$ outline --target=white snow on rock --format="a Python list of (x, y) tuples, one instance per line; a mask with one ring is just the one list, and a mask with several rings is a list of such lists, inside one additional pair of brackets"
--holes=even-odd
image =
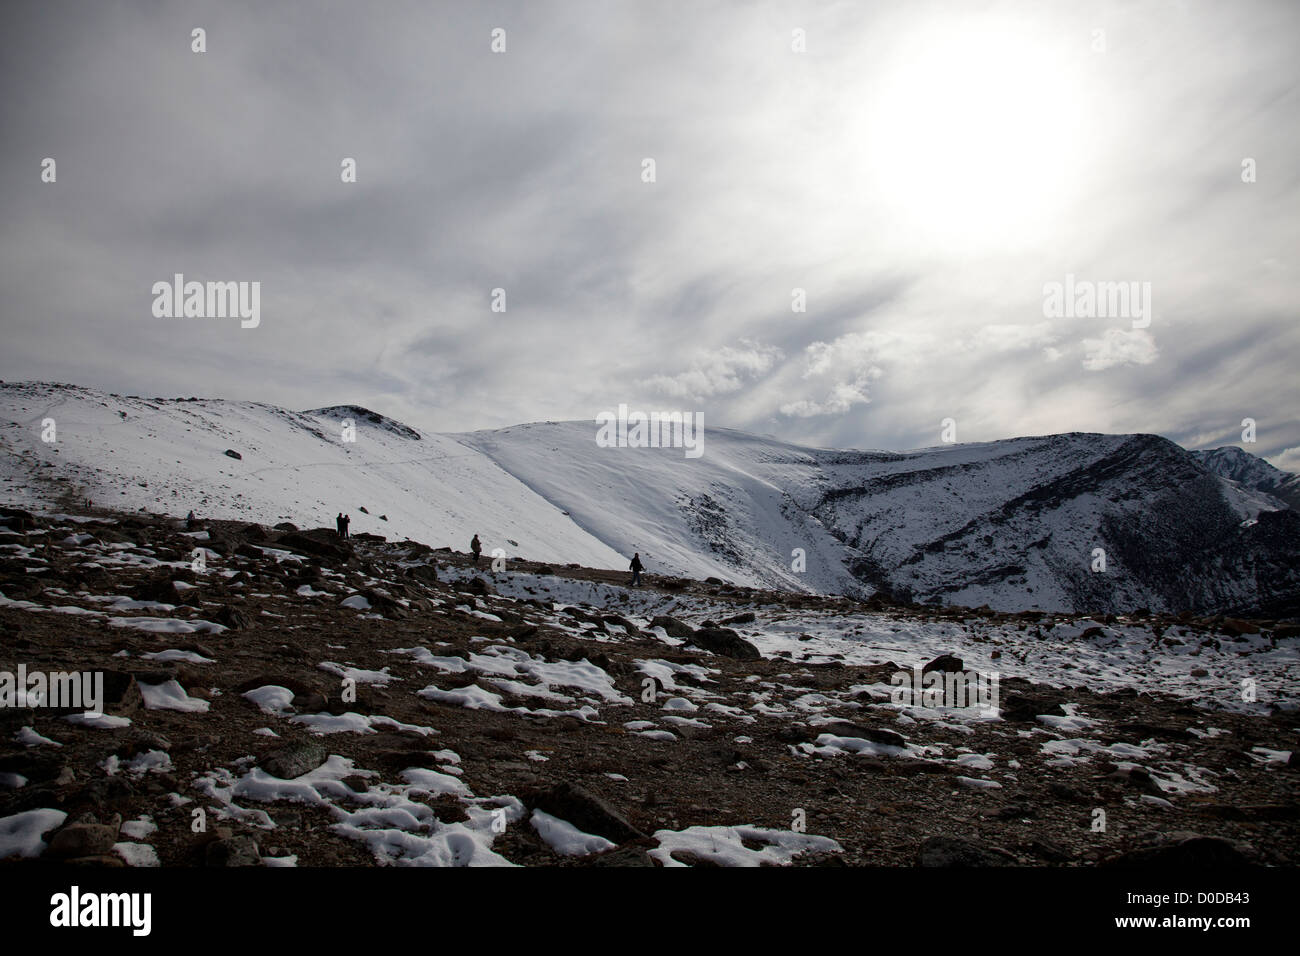
[(136, 629), (152, 633), (184, 634), (199, 633), (220, 633), (228, 629), (223, 625), (199, 619), (187, 620), (139, 616), (137, 617), (112, 617), (108, 619), (111, 627)]
[(256, 704), (263, 712), (276, 715), (285, 715), (291, 708), (291, 704), (295, 695), (292, 690), (278, 685), (265, 685), (245, 692), (242, 696)]
[(155, 849), (152, 845), (132, 842), (119, 842), (111, 848), (131, 867), (157, 867), (161, 865)]
[(47, 845), (42, 836), (63, 824), (68, 815), (63, 811), (52, 809), (36, 809), (0, 818), (0, 860), (15, 856), (26, 858), (36, 857), (43, 853)]
[(210, 708), (210, 702), (197, 698), (190, 697), (177, 680), (170, 680), (160, 684), (138, 683), (147, 709), (174, 710), (184, 712), (207, 713)]
[[(659, 830), (652, 835), (660, 844), (648, 854), (666, 867), (680, 867), (691, 865), (672, 858), (674, 852), (682, 851), (720, 866), (753, 867), (768, 865), (788, 865), (800, 854), (842, 852), (842, 847), (834, 839), (789, 831), (746, 826), (693, 826), (681, 831)], [(753, 850), (743, 845), (745, 840), (766, 844), (759, 850)]]
[(585, 856), (615, 848), (616, 844), (601, 836), (583, 832), (569, 822), (549, 814), (535, 808), (529, 821), (542, 840), (556, 853), (568, 856)]

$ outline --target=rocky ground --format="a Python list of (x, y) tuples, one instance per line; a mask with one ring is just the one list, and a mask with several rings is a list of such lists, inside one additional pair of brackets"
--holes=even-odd
[[(498, 572), (450, 550), (370, 537), (341, 541), (330, 531), (211, 522), (188, 534), (179, 520), (108, 512), (41, 515), (0, 508), (0, 670), (105, 672), (105, 718), (14, 701), (0, 708), (0, 850), (16, 866), (71, 860), (97, 865), (373, 865), (377, 863), (571, 865), (1106, 865), (1147, 862), (1296, 864), (1300, 840), (1295, 744), (1300, 718), (1284, 677), (1298, 638), (1295, 624), (1145, 615), (1099, 620), (1076, 637), (1082, 657), (1111, 625), (1148, 635), (1151, 656), (1203, 652), (1206, 669), (1257, 659), (1284, 669), (1270, 701), (1245, 708), (1143, 685), (1089, 684), (1068, 671), (1057, 684), (1016, 668), (1049, 626), (1069, 627), (1073, 618), (847, 601), (648, 576), (644, 588), (628, 591), (624, 573), (514, 561)], [(957, 668), (964, 653), (1002, 661), (999, 718), (960, 708), (903, 706), (891, 700), (890, 675), (921, 660), (840, 652), (805, 632), (812, 619), (851, 631), (926, 629), (952, 637), (949, 660), (934, 654), (932, 669)]]

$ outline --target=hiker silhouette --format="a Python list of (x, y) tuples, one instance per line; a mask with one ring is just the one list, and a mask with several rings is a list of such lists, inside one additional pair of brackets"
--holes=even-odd
[(629, 567), (632, 573), (630, 586), (640, 586), (640, 576), (643, 566), (639, 557), (639, 553), (635, 553)]
[(344, 515), (342, 521), (342, 535), (345, 539), (350, 537), (349, 527), (350, 523), (350, 515)]
[(482, 548), (479, 538), (476, 533), (471, 540), (470, 547), (473, 557), (473, 565), (477, 567)]
[(343, 514), (340, 512), (336, 517), (336, 531), (340, 538), (344, 537), (345, 535)]

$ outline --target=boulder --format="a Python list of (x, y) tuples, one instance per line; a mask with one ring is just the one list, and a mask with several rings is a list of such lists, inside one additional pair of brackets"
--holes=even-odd
[(284, 780), (291, 780), (310, 772), (324, 763), (328, 755), (325, 747), (313, 740), (303, 740), (285, 744), (267, 752), (258, 760), (258, 765), (269, 774)]
[(951, 654), (943, 654), (928, 663), (922, 668), (922, 673), (926, 674), (935, 671), (946, 672), (959, 672), (964, 670), (963, 660)]
[(934, 836), (926, 839), (921, 845), (918, 852), (918, 864), (925, 867), (978, 867), (1007, 865), (1011, 862), (1004, 853), (961, 838), (942, 836)]
[(576, 784), (562, 782), (534, 795), (530, 802), (531, 806), (568, 822), (583, 832), (599, 835), (619, 844), (644, 837), (646, 835), (630, 824), (625, 817), (599, 797)]
[(705, 628), (695, 631), (689, 639), (691, 643), (720, 655), (740, 660), (757, 660), (763, 657), (753, 644), (741, 637), (731, 628), (717, 627), (719, 628)]
[(680, 639), (690, 638), (694, 633), (694, 628), (687, 624), (677, 619), (667, 615), (660, 615), (653, 618), (651, 622), (651, 627), (662, 627), (669, 636)]
[(113, 845), (117, 842), (118, 834), (116, 827), (92, 823), (72, 823), (57, 831), (50, 840), (46, 853), (48, 857), (67, 859), (111, 854)]
[(236, 835), (231, 837), (214, 840), (207, 844), (204, 851), (204, 864), (210, 867), (232, 867), (257, 866), (261, 864), (260, 852), (256, 843), (251, 837), (244, 835)]
[(1213, 868), (1247, 866), (1257, 862), (1258, 854), (1253, 847), (1226, 839), (1187, 832), (1177, 832), (1158, 836), (1152, 845), (1138, 847), (1102, 861), (1103, 865)]

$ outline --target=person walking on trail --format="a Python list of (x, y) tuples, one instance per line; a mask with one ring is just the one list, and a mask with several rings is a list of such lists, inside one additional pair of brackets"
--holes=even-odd
[(629, 567), (632, 573), (630, 586), (640, 586), (640, 577), (643, 566), (639, 557), (639, 553), (635, 553)]
[(470, 545), (470, 549), (473, 556), (473, 564), (476, 568), (482, 551), (482, 547), (478, 536), (475, 534), (472, 539)]
[(340, 512), (336, 517), (336, 530), (340, 538), (345, 537), (344, 522), (343, 514)]

